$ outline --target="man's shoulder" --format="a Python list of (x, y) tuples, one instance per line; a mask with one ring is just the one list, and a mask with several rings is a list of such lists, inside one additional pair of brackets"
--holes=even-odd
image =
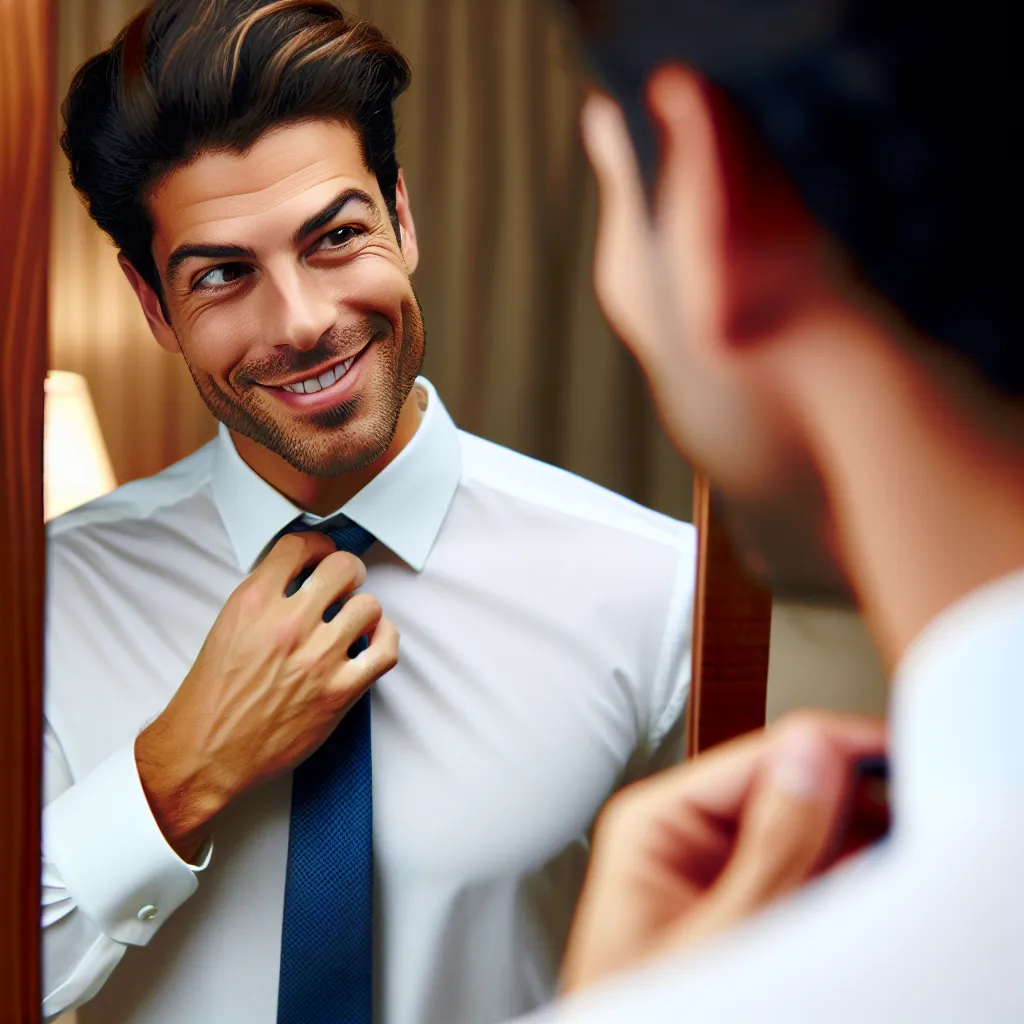
[(553, 516), (579, 520), (671, 547), (687, 555), (695, 554), (695, 532), (692, 525), (651, 509), (576, 474), (460, 430), (463, 452), (463, 477), (466, 483), (481, 485), (548, 510)]
[(138, 530), (143, 524), (152, 523), (155, 527), (160, 520), (194, 498), (209, 483), (212, 445), (208, 444), (154, 475), (123, 484), (112, 492), (62, 514), (47, 524), (47, 545), (50, 552), (73, 549), (79, 544), (106, 534), (112, 535)]

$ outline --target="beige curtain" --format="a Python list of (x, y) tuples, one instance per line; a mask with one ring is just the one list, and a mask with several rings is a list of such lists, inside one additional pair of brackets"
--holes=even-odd
[[(414, 83), (398, 107), (399, 151), (410, 189), (422, 253), (415, 281), (428, 329), (427, 372), (461, 427), (539, 458), (563, 466), (670, 514), (690, 518), (691, 473), (663, 440), (637, 370), (606, 327), (592, 295), (590, 269), (596, 208), (595, 187), (578, 142), (577, 114), (584, 81), (549, 0), (351, 0), (346, 9), (381, 26), (411, 59)], [(165, 354), (152, 340), (105, 237), (93, 226), (69, 184), (61, 155), (55, 167), (52, 275), (52, 368), (80, 371), (90, 383), (119, 481), (154, 473), (212, 437), (214, 426), (180, 358)], [(141, 4), (136, 0), (60, 0), (60, 95), (77, 65), (108, 42)]]

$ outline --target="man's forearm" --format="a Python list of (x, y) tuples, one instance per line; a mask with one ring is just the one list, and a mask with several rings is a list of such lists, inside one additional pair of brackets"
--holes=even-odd
[(176, 744), (161, 720), (157, 719), (140, 734), (135, 743), (135, 757), (140, 781), (155, 821), (172, 849), (187, 863), (193, 863), (205, 840), (212, 819), (224, 807), (224, 800), (209, 783), (208, 774), (188, 750)]

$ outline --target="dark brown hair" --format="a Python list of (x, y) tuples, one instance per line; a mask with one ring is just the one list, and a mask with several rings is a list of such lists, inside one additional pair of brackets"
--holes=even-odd
[(794, 182), (808, 208), (842, 244), (865, 279), (926, 335), (973, 364), (997, 389), (1024, 399), (1024, 351), (1020, 297), (1022, 209), (1020, 125), (1023, 91), (1011, 0), (976, 0), (969, 5), (928, 0), (664, 0), (566, 0), (577, 13), (591, 64), (623, 106), (647, 181), (654, 180), (657, 146), (643, 98), (646, 78), (661, 63), (676, 61), (692, 66), (721, 89)]
[(85, 199), (89, 212), (158, 295), (162, 295), (158, 271), (151, 255), (152, 229), (145, 202), (148, 191), (173, 169), (210, 150), (246, 151), (272, 126), (313, 118), (330, 118), (346, 124), (358, 133), (366, 166), (375, 174), (394, 223), (397, 179), (393, 101), (408, 85), (411, 70), (402, 54), (372, 24), (350, 19), (328, 0), (155, 0), (132, 19), (109, 47), (78, 68), (63, 104), (62, 147), (69, 160), (72, 182)]

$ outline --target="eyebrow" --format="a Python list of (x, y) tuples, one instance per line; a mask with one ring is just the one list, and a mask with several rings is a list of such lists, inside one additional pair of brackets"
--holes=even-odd
[(353, 188), (349, 188), (340, 193), (337, 197), (321, 210), (302, 223), (292, 236), (292, 243), (297, 246), (310, 235), (329, 224), (349, 202), (356, 202), (371, 209), (376, 209), (373, 198), (363, 190)]
[(176, 248), (170, 255), (167, 261), (165, 273), (168, 281), (172, 286), (175, 282), (179, 271), (183, 263), (190, 259), (199, 258), (235, 259), (240, 258), (257, 259), (254, 249), (238, 245), (222, 245), (186, 243)]
[[(254, 250), (245, 246), (229, 244), (225, 245), (185, 243), (173, 250), (167, 261), (165, 273), (169, 284), (174, 285), (181, 266), (189, 259), (235, 259), (242, 258), (256, 260), (257, 256)], [(352, 201), (372, 209), (376, 208), (372, 197), (362, 189), (351, 188), (343, 191), (327, 205), (302, 223), (292, 236), (292, 244), (297, 246), (310, 235), (328, 224)]]

